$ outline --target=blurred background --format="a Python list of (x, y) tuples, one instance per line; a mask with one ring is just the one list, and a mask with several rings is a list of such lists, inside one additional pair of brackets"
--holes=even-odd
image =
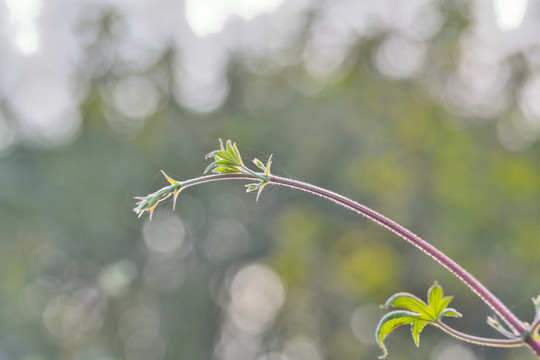
[[(134, 198), (166, 185), (159, 169), (178, 179), (197, 177), (208, 164), (203, 155), (218, 147), (218, 138), (236, 140), (246, 159), (275, 157), (273, 172), (332, 189), (375, 208), (431, 242), (479, 278), (525, 322), (533, 319), (532, 297), (540, 294), (540, 3), (530, 0), (459, 1), (339, 0), (131, 0), (3, 0), (0, 9), (0, 359), (47, 360), (170, 360), (174, 359), (273, 360), (375, 359), (381, 353), (374, 341), (375, 325), (384, 312), (377, 307), (395, 292), (408, 291), (422, 297), (436, 279), (465, 318), (446, 321), (456, 328), (477, 335), (498, 337), (484, 322), (492, 312), (448, 271), (388, 231), (336, 205), (290, 189), (267, 187), (258, 202), (239, 182), (200, 185), (181, 194), (174, 212), (171, 201), (157, 209), (152, 222), (133, 214)], [(388, 337), (390, 359), (468, 360), (536, 358), (528, 349), (490, 349), (458, 342), (432, 328), (425, 328), (418, 350), (405, 326)]]

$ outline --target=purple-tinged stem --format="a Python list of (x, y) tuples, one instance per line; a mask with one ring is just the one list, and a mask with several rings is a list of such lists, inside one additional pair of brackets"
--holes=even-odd
[[(272, 176), (269, 183), (297, 189), (314, 194), (333, 201), (356, 212), (389, 229), (424, 252), (450, 271), (471, 289), (513, 329), (522, 335), (526, 334), (524, 341), (536, 355), (540, 356), (540, 340), (535, 339), (531, 334), (528, 334), (529, 329), (493, 294), (480, 282), (464, 269), (443, 253), (427, 242), (407, 229), (375, 211), (350, 199), (328, 190), (311, 184), (291, 179), (276, 176)], [(205, 182), (232, 179), (242, 179), (253, 180), (255, 177), (245, 174), (213, 174), (182, 182), (182, 188), (187, 187)]]
[(481, 345), (495, 347), (518, 347), (522, 346), (521, 338), (503, 339), (495, 339), (475, 336), (463, 333), (448, 326), (441, 321), (437, 321), (437, 325), (441, 330), (454, 337), (461, 340), (471, 343)]

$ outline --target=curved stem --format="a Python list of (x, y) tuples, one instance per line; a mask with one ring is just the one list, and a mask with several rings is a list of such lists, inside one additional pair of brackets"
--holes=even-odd
[(481, 337), (476, 336), (467, 334), (459, 331), (452, 328), (440, 321), (437, 321), (434, 325), (438, 327), (443, 331), (448, 334), (456, 338), (470, 343), (487, 346), (496, 347), (519, 347), (523, 345), (522, 341), (520, 337), (511, 339), (497, 339)]
[(372, 220), (389, 229), (427, 254), (449, 270), (467, 285), (489, 305), (502, 318), (514, 329), (524, 331), (525, 329), (522, 323), (488, 290), (477, 280), (473, 276), (436, 248), (407, 229), (373, 210), (352, 200), (333, 192), (305, 183), (275, 176), (270, 183), (274, 183), (299, 189), (327, 198), (356, 212)]
[(180, 187), (181, 185), (182, 190), (186, 188), (208, 182), (223, 180), (251, 180), (257, 177), (251, 175), (245, 174), (212, 174), (210, 175), (205, 175), (180, 182)]
[[(443, 253), (421, 238), (402, 226), (373, 210), (350, 199), (336, 193), (308, 183), (282, 177), (272, 175), (267, 183), (280, 185), (305, 191), (335, 202), (368, 218), (392, 231), (424, 252), (450, 271), (464, 283), (474, 292), (513, 329), (526, 337), (523, 340), (528, 347), (536, 354), (540, 357), (540, 340), (535, 339), (529, 332), (524, 323), (519, 320), (504, 304), (481, 283), (463, 268)], [(208, 175), (182, 182), (180, 183), (183, 188), (206, 182), (212, 181), (232, 179), (242, 179), (251, 180), (259, 177), (246, 174), (218, 174)]]

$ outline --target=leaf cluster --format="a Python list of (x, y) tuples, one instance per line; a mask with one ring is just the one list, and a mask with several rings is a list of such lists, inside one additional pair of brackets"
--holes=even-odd
[(257, 200), (264, 187), (268, 184), (272, 177), (270, 171), (270, 167), (272, 163), (272, 156), (270, 156), (266, 164), (263, 164), (260, 160), (255, 158), (253, 162), (257, 167), (263, 171), (262, 173), (253, 171), (250, 169), (243, 163), (241, 155), (237, 147), (237, 145), (230, 140), (227, 140), (225, 146), (220, 138), (219, 140), (220, 148), (207, 154), (205, 158), (212, 158), (215, 160), (205, 169), (204, 173), (210, 172), (217, 174), (223, 174), (240, 173), (250, 175), (258, 179), (258, 182), (252, 183), (246, 185), (246, 191), (251, 192), (257, 190)]
[(160, 170), (169, 183), (170, 185), (162, 188), (155, 192), (145, 196), (141, 197), (135, 197), (135, 199), (140, 200), (136, 204), (136, 206), (133, 210), (140, 218), (144, 212), (149, 212), (149, 217), (151, 221), (153, 213), (156, 206), (161, 202), (173, 195), (173, 210), (175, 209), (176, 203), (177, 198), (182, 189), (182, 185), (180, 181), (175, 180), (170, 177), (162, 170)]
[(433, 285), (429, 288), (427, 295), (427, 303), (414, 295), (409, 293), (403, 292), (396, 293), (387, 300), (383, 306), (387, 308), (391, 306), (402, 309), (392, 311), (383, 316), (379, 322), (376, 331), (376, 339), (378, 344), (384, 353), (378, 358), (385, 359), (388, 353), (384, 344), (384, 340), (388, 334), (401, 325), (411, 325), (412, 336), (416, 346), (419, 346), (420, 338), (420, 334), (427, 324), (437, 326), (442, 316), (459, 317), (463, 316), (454, 309), (447, 307), (453, 297), (450, 296), (444, 297), (442, 289), (435, 280)]

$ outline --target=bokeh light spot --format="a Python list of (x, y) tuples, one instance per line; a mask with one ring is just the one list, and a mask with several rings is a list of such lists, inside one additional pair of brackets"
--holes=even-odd
[(24, 55), (31, 55), (38, 52), (40, 47), (39, 33), (38, 28), (36, 23), (41, 11), (43, 7), (42, 0), (7, 0), (6, 3), (10, 16), (11, 24), (15, 37), (14, 35), (15, 44), (19, 50)]
[(130, 76), (121, 80), (115, 87), (113, 91), (113, 98), (114, 104), (119, 111), (124, 115), (131, 118), (142, 118), (147, 117), (155, 112), (160, 96), (155, 86), (149, 78), (140, 76)]
[(131, 261), (126, 259), (124, 260), (120, 260), (109, 266), (104, 268), (101, 273), (99, 278), (99, 282), (106, 294), (112, 297), (117, 297), (122, 295), (127, 289), (129, 285), (137, 276), (137, 270), (136, 265)]
[(528, 0), (494, 0), (494, 6), (497, 24), (503, 30), (512, 30), (518, 28), (521, 24), (526, 11), (527, 7)]
[(323, 360), (325, 357), (322, 349), (321, 348), (320, 344), (312, 339), (305, 337), (298, 337), (289, 341), (285, 344), (283, 352), (287, 358), (291, 359), (300, 360)]
[(229, 312), (236, 324), (241, 328), (248, 331), (260, 331), (269, 321), (273, 320), (284, 301), (285, 297), (285, 289), (277, 273), (266, 265), (258, 264), (251, 264), (241, 269), (234, 277), (230, 287), (231, 301)]
[(168, 254), (180, 249), (184, 243), (186, 232), (183, 222), (176, 214), (167, 212), (160, 212), (155, 214), (152, 221), (146, 221), (143, 227), (143, 232), (144, 240), (149, 249), (159, 253)]
[(476, 356), (471, 350), (466, 347), (462, 345), (445, 343), (440, 345), (435, 348), (430, 357), (431, 360), (453, 360), (457, 359), (464, 360), (477, 360)]
[(413, 77), (419, 72), (423, 65), (426, 49), (424, 43), (407, 39), (398, 35), (391, 35), (380, 45), (376, 52), (375, 61), (378, 69), (384, 74), (392, 78), (400, 79)]
[(203, 36), (221, 31), (229, 17), (236, 15), (248, 20), (262, 13), (270, 12), (276, 9), (280, 5), (283, 0), (260, 0), (256, 1), (244, 0), (186, 0), (186, 16), (188, 23), (195, 34), (199, 36)]

